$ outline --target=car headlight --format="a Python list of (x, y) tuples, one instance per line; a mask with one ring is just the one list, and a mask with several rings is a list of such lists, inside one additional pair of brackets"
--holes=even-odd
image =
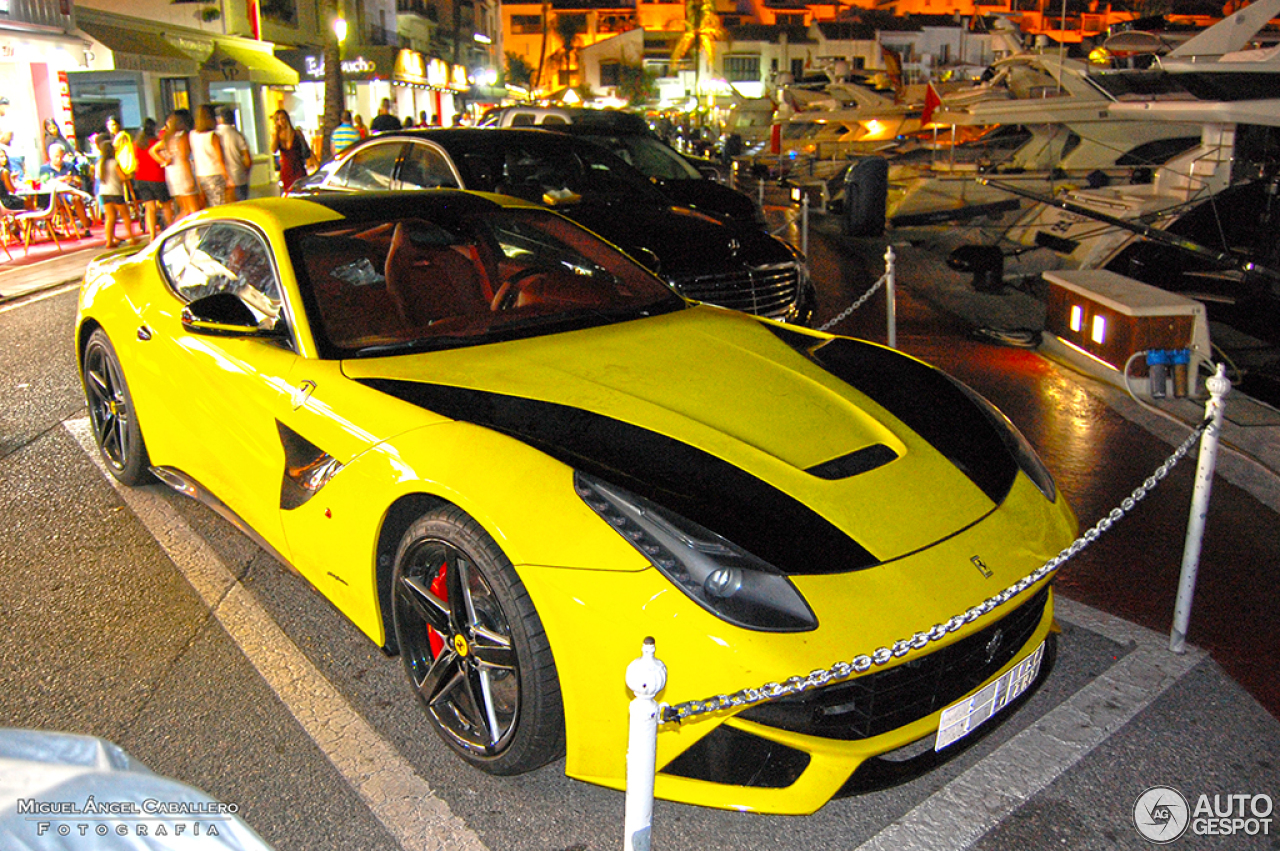
[(782, 572), (719, 535), (644, 498), (604, 482), (578, 470), (574, 478), (577, 494), (604, 520), (690, 598), (716, 616), (737, 626), (760, 631), (795, 632), (815, 629), (819, 623), (805, 600)]
[(962, 382), (952, 378), (953, 382), (988, 418), (1020, 468), (1050, 502), (1056, 501), (1056, 486), (1051, 474), (1034, 449), (1015, 425), (987, 399)]

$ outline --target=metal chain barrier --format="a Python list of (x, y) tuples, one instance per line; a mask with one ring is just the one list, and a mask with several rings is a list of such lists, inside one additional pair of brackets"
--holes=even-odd
[(838, 315), (816, 329), (825, 332), (842, 322), (859, 309), (888, 281), (890, 273), (886, 272), (861, 296), (852, 304)]
[(1113, 510), (1041, 567), (965, 612), (892, 644), (835, 664), (828, 668), (815, 670), (804, 676), (794, 676), (783, 682), (771, 682), (759, 687), (673, 705), (663, 704), (660, 719), (662, 724), (682, 721), (726, 709), (748, 706), (765, 701), (794, 695), (860, 674), (941, 640), (951, 633), (1006, 604), (1033, 585), (1048, 577), (1125, 517), (1186, 455), (1207, 430), (1215, 427), (1214, 418), (1205, 418), (1164, 463)]

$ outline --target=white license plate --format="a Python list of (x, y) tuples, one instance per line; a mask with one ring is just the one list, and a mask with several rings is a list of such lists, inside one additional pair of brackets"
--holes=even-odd
[(942, 713), (934, 751), (939, 751), (965, 736), (985, 722), (1025, 691), (1034, 681), (1039, 672), (1044, 650), (1043, 642), (1034, 652), (998, 679), (977, 693), (946, 708)]

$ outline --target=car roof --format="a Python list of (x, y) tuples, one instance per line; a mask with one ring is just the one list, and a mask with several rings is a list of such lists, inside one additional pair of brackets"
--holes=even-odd
[[(540, 118), (551, 117), (559, 117), (574, 125), (584, 124), (601, 128), (606, 128), (621, 133), (634, 133), (647, 134), (651, 132), (645, 119), (637, 114), (616, 109), (600, 109), (580, 107), (534, 107), (517, 105), (499, 108), (486, 113), (482, 121), (508, 114), (529, 114)], [(544, 126), (540, 123), (534, 126)], [(564, 126), (559, 124), (550, 126)]]
[(467, 216), (489, 212), (510, 207), (534, 207), (538, 206), (511, 199), (503, 199), (511, 203), (498, 203), (495, 196), (450, 189), (430, 189), (403, 191), (368, 191), (356, 193), (333, 193), (308, 196), (303, 201), (325, 207), (347, 219), (358, 222), (394, 220), (398, 218), (415, 217), (441, 221), (450, 221)]
[(447, 148), (453, 145), (474, 149), (486, 147), (501, 147), (517, 140), (526, 145), (542, 144), (551, 147), (564, 145), (564, 135), (557, 132), (536, 127), (504, 128), (486, 128), (457, 127), (417, 129), (384, 132), (371, 136), (364, 143), (397, 139), (422, 139), (436, 142)]

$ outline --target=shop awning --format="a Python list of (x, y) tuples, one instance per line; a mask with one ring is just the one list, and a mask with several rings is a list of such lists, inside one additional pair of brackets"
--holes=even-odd
[(90, 70), (123, 70), (155, 73), (173, 76), (195, 76), (198, 72), (198, 64), (188, 55), (152, 34), (99, 23), (81, 18), (78, 28), (110, 53), (110, 57), (96, 56), (90, 66)]
[(276, 58), (273, 54), (219, 39), (215, 41), (215, 48), (203, 67), (210, 73), (219, 74), (227, 81), (246, 81), (267, 85), (293, 86), (299, 83), (299, 75), (290, 66)]

